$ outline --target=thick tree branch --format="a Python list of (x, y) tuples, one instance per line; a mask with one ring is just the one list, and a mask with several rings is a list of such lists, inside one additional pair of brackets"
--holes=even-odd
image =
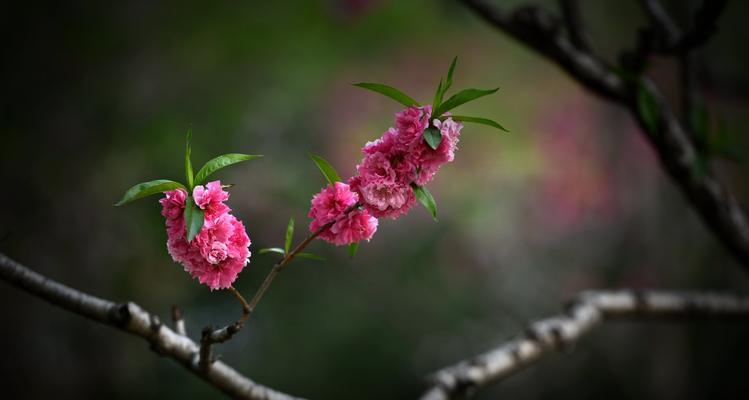
[(590, 91), (624, 107), (639, 121), (643, 131), (653, 146), (667, 172), (680, 188), (705, 223), (749, 272), (749, 224), (743, 210), (733, 196), (715, 177), (710, 171), (695, 173), (701, 166), (697, 151), (685, 128), (651, 82), (644, 84), (657, 100), (659, 123), (651, 129), (644, 121), (643, 111), (638, 104), (639, 83), (626, 81), (616, 74), (614, 69), (592, 53), (578, 49), (559, 31), (557, 20), (542, 9), (534, 7), (524, 7), (510, 13), (490, 5), (485, 0), (460, 0), (486, 21), (557, 64)]
[(571, 41), (575, 47), (581, 50), (588, 51), (590, 50), (590, 45), (580, 11), (578, 0), (559, 0), (560, 6), (564, 20), (564, 22), (570, 36)]
[(421, 400), (446, 400), (469, 395), (481, 387), (504, 378), (535, 362), (555, 350), (568, 348), (596, 327), (608, 320), (621, 319), (647, 320), (654, 319), (687, 319), (691, 321), (702, 319), (736, 319), (743, 322), (749, 322), (749, 297), (714, 293), (653, 291), (645, 292), (623, 291), (591, 291), (580, 294), (564, 314), (537, 321), (529, 325), (524, 334), (490, 351), (441, 370), (432, 375), (430, 387)]
[(202, 379), (231, 397), (239, 399), (268, 400), (291, 400), (296, 398), (263, 386), (247, 378), (223, 362), (217, 361), (205, 368), (199, 365), (199, 346), (186, 336), (176, 332), (159, 322), (158, 317), (144, 310), (133, 302), (116, 303), (87, 294), (59, 283), (31, 270), (0, 253), (0, 279), (47, 301), (52, 304), (87, 318), (116, 328), (140, 337), (149, 342), (152, 349), (161, 355), (171, 358)]

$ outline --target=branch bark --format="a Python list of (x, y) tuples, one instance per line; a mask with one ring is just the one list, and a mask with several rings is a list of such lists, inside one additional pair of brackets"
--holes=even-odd
[[(656, 151), (664, 168), (706, 224), (744, 268), (749, 273), (749, 223), (743, 210), (735, 198), (715, 177), (710, 171), (696, 173), (701, 167), (697, 150), (685, 127), (679, 120), (654, 85), (644, 78), (644, 84), (656, 100), (658, 108), (658, 124), (651, 128), (646, 124), (638, 103), (639, 83), (625, 81), (616, 73), (614, 68), (592, 52), (579, 49), (561, 32), (559, 19), (537, 7), (528, 6), (509, 12), (489, 4), (484, 0), (460, 0), (485, 21), (533, 49), (542, 56), (555, 63), (590, 91), (627, 109), (639, 123), (642, 131)], [(712, 27), (722, 6), (709, 6), (711, 14), (701, 26)], [(701, 28), (697, 36), (702, 40), (715, 29)]]
[[(0, 253), (0, 279), (35, 296), (45, 300), (51, 304), (103, 324), (108, 325), (142, 338), (148, 342), (153, 350), (160, 355), (168, 357), (178, 362), (191, 372), (231, 397), (238, 399), (263, 400), (292, 400), (297, 398), (271, 389), (257, 383), (244, 376), (225, 363), (217, 361), (204, 368), (199, 365), (199, 346), (188, 337), (173, 330), (160, 322), (157, 316), (146, 311), (133, 302), (117, 303), (90, 295), (62, 284), (31, 270)], [(176, 326), (181, 319), (181, 313), (174, 313)]]
[(529, 325), (524, 334), (490, 351), (435, 372), (430, 379), (431, 384), (421, 400), (447, 400), (469, 395), (487, 384), (501, 380), (542, 358), (555, 350), (568, 348), (595, 328), (608, 320), (633, 319), (640, 321), (654, 319), (694, 320), (703, 319), (736, 319), (743, 322), (749, 321), (749, 297), (714, 293), (654, 291), (645, 292), (625, 291), (593, 291), (581, 293), (564, 314), (537, 321)]

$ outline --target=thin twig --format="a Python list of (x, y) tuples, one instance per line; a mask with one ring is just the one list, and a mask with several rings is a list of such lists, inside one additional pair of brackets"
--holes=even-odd
[(340, 220), (344, 218), (352, 211), (358, 208), (360, 204), (356, 204), (344, 211), (344, 213), (336, 219), (324, 225), (314, 232), (309, 235), (297, 246), (274, 265), (249, 303), (244, 298), (233, 286), (229, 288), (232, 293), (240, 302), (243, 308), (243, 314), (237, 322), (219, 329), (214, 329), (209, 326), (203, 329), (201, 337), (201, 341), (200, 364), (205, 367), (215, 361), (212, 351), (212, 345), (216, 343), (222, 343), (232, 338), (236, 333), (240, 331), (278, 274), (294, 259), (297, 254), (303, 250), (316, 238), (323, 232)]
[(225, 363), (217, 361), (208, 368), (201, 368), (198, 363), (198, 345), (189, 338), (174, 331), (158, 321), (158, 317), (144, 310), (133, 302), (117, 303), (90, 295), (62, 284), (31, 270), (0, 253), (0, 279), (35, 296), (45, 300), (51, 304), (100, 323), (108, 325), (146, 340), (152, 349), (161, 355), (171, 358), (191, 372), (219, 390), (236, 399), (267, 400), (291, 400), (296, 398), (261, 385), (244, 376)]
[(339, 218), (324, 225), (308, 236), (297, 246), (274, 265), (249, 303), (249, 312), (252, 313), (255, 309), (275, 278), (293, 258), (323, 232), (340, 220), (346, 217), (352, 211), (360, 207), (360, 204), (355, 204), (347, 209)]
[(231, 285), (228, 289), (238, 300), (242, 306), (242, 316), (235, 322), (222, 328), (214, 330), (211, 326), (205, 327), (201, 334), (201, 341), (200, 364), (204, 367), (215, 361), (212, 355), (211, 345), (218, 343), (222, 343), (231, 339), (235, 334), (241, 330), (249, 317), (250, 313), (250, 309), (248, 303), (236, 288)]
[(489, 384), (503, 379), (557, 350), (566, 350), (596, 327), (609, 320), (629, 319), (639, 321), (658, 320), (690, 320), (707, 319), (736, 320), (744, 323), (749, 322), (749, 297), (721, 293), (658, 291), (591, 291), (581, 293), (571, 305), (566, 313), (541, 320), (530, 324), (522, 335), (492, 350), (440, 370), (430, 377), (430, 385), (421, 400), (445, 400), (464, 397)]

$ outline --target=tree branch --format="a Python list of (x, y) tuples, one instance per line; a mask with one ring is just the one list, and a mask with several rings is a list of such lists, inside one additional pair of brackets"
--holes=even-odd
[(0, 279), (35, 296), (45, 300), (53, 305), (90, 319), (140, 337), (149, 342), (151, 348), (159, 354), (171, 358), (205, 381), (233, 398), (259, 400), (292, 400), (296, 398), (263, 386), (247, 378), (223, 362), (217, 361), (205, 368), (199, 366), (198, 345), (188, 337), (174, 331), (160, 322), (156, 316), (147, 312), (133, 302), (117, 303), (96, 297), (66, 286), (29, 269), (0, 253)]
[(749, 321), (749, 297), (715, 293), (652, 291), (643, 292), (627, 291), (593, 291), (580, 293), (564, 314), (537, 321), (529, 325), (524, 334), (490, 351), (438, 371), (430, 377), (431, 385), (421, 400), (446, 400), (468, 395), (487, 384), (501, 380), (535, 362), (555, 350), (568, 348), (596, 327), (611, 319), (631, 319), (638, 320), (663, 319), (688, 320), (703, 319), (734, 319), (744, 322)]
[(578, 0), (559, 0), (560, 6), (566, 27), (569, 33), (571, 42), (580, 50), (589, 51), (591, 47), (585, 30), (580, 11)]
[(492, 6), (483, 0), (460, 0), (487, 22), (554, 62), (590, 91), (624, 107), (637, 119), (644, 133), (656, 151), (665, 169), (707, 225), (734, 256), (749, 272), (749, 224), (744, 212), (734, 197), (715, 177), (710, 171), (695, 173), (701, 166), (697, 151), (685, 128), (672, 111), (659, 92), (651, 83), (646, 81), (645, 85), (657, 101), (659, 123), (652, 129), (647, 126), (638, 103), (638, 92), (640, 88), (637, 82), (627, 82), (615, 73), (614, 69), (592, 53), (578, 49), (559, 31), (557, 19), (538, 7), (523, 7), (511, 13)]

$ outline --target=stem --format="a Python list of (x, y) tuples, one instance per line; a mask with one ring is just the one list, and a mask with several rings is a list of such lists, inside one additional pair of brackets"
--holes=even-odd
[(248, 305), (249, 313), (252, 313), (275, 278), (282, 269), (301, 251), (323, 232), (329, 228), (334, 224), (347, 216), (351, 212), (361, 206), (358, 203), (348, 208), (339, 218), (324, 225), (304, 239), (303, 241), (274, 265), (266, 277)]

